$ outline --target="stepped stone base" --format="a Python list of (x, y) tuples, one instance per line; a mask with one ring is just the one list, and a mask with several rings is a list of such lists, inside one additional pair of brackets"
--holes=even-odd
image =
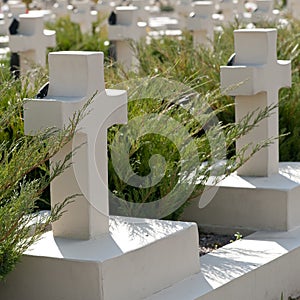
[(241, 240), (234, 242), (201, 257), (201, 272), (191, 276), (145, 299), (146, 300), (244, 300), (263, 300), (288, 299), (291, 295), (292, 299), (297, 299), (300, 294), (299, 282), (300, 274), (300, 265), (298, 262), (300, 259), (300, 228), (286, 232), (257, 232), (252, 234)]
[(0, 290), (1, 300), (18, 300), (22, 299), (39, 300), (71, 299), (76, 300), (134, 300), (143, 299), (191, 275), (200, 271), (198, 244), (198, 230), (196, 224), (192, 223), (128, 218), (120, 217), (110, 217), (110, 233), (93, 240), (71, 240), (53, 237), (52, 231), (47, 232), (24, 256), (21, 263), (17, 267), (8, 277), (6, 282), (0, 284)]
[(199, 206), (199, 199), (194, 199), (186, 209), (183, 216), (183, 220), (196, 222), (202, 228), (206, 230), (213, 230), (217, 232), (232, 232), (236, 230), (245, 231), (270, 230), (275, 231), (286, 231), (300, 226), (300, 163), (279, 163), (279, 174), (273, 175), (269, 177), (243, 177), (233, 174), (225, 179), (217, 185), (217, 191), (214, 197), (207, 205), (200, 209)]

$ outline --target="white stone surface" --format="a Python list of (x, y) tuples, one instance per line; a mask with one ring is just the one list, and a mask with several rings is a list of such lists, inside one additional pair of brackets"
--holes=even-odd
[(44, 29), (44, 22), (43, 15), (27, 14), (20, 14), (19, 17), (19, 24), (18, 33), (14, 35), (9, 35), (9, 45), (11, 52), (15, 52), (19, 53), (20, 57), (20, 64), (21, 74), (25, 74), (28, 69), (37, 64), (43, 67), (47, 66), (46, 65), (46, 49), (49, 47), (56, 47), (56, 33), (52, 30), (48, 30)]
[(279, 163), (279, 173), (266, 177), (249, 177), (232, 174), (216, 185), (217, 192), (214, 197), (207, 205), (200, 209), (201, 204), (201, 198), (197, 198), (192, 201), (190, 206), (186, 208), (183, 216), (183, 220), (196, 222), (200, 227), (213, 229), (222, 232), (231, 232), (235, 230), (244, 230), (248, 231), (263, 230), (284, 231), (293, 229), (300, 226), (300, 218), (299, 220), (300, 208), (299, 198), (300, 192), (300, 163)]
[[(233, 66), (221, 66), (221, 88), (223, 92), (229, 95), (235, 96), (235, 105), (236, 123), (248, 114), (278, 103), (278, 92), (280, 88), (291, 86), (291, 62), (287, 61), (277, 60), (277, 53), (276, 49), (277, 37), (277, 29), (242, 29), (234, 31), (235, 43), (235, 51), (236, 55)], [(249, 176), (268, 176), (278, 173), (278, 140), (275, 140), (271, 145), (261, 150), (256, 154), (238, 170), (238, 175)], [(262, 141), (277, 137), (279, 133), (278, 128), (278, 110), (276, 107), (272, 112), (271, 116), (264, 120), (262, 120), (259, 125), (237, 141), (236, 146), (237, 151), (239, 151), (248, 144), (253, 145), (245, 152), (248, 156), (252, 149), (250, 148)]]
[(22, 1), (8, 1), (7, 3), (9, 8), (9, 12), (11, 13), (13, 17), (17, 17), (22, 14), (25, 14), (26, 12), (26, 4), (21, 2)]
[[(108, 199), (107, 176), (107, 154), (106, 143), (101, 142), (106, 139), (108, 126), (118, 123), (123, 123), (127, 121), (126, 92), (121, 90), (106, 90), (104, 84), (104, 78), (103, 53), (97, 52), (53, 52), (49, 54), (49, 91), (47, 96), (39, 101), (31, 100), (26, 103), (24, 115), (26, 134), (33, 134), (40, 129), (54, 126), (60, 129), (67, 125), (74, 112), (80, 109), (94, 93), (98, 92), (89, 108), (90, 114), (80, 122), (77, 133), (72, 142), (65, 146), (50, 162), (54, 165), (63, 159), (69, 152), (80, 147), (72, 157), (72, 166), (51, 183), (51, 204), (54, 205), (61, 202), (67, 197), (74, 194), (84, 194), (77, 197), (60, 220), (53, 224), (53, 231), (55, 236), (70, 238), (79, 238), (88, 239), (108, 231)], [(97, 160), (94, 154), (97, 147)]]
[(187, 29), (192, 31), (193, 37), (193, 43), (195, 50), (201, 45), (206, 46), (212, 49), (214, 37), (214, 23), (212, 17), (214, 9), (214, 5), (212, 1), (197, 1), (192, 3), (193, 10), (192, 14), (187, 20)]
[(91, 8), (92, 2), (91, 2), (87, 0), (76, 0), (72, 2), (72, 3), (75, 8), (73, 12), (70, 16), (72, 22), (77, 23), (80, 25), (81, 32), (84, 33), (92, 33), (92, 23), (97, 21), (98, 17), (97, 11), (95, 10), (91, 10)]
[[(9, 30), (8, 30), (11, 23), (13, 19), (9, 13), (0, 13), (0, 35), (3, 39), (3, 37), (7, 37), (8, 38)], [(7, 41), (7, 46), (8, 44), (8, 40)]]
[(15, 300), (24, 299), (39, 300), (43, 294), (43, 300), (64, 299), (80, 300), (84, 299), (99, 300), (141, 300), (187, 277), (199, 272), (198, 229), (195, 223), (177, 222), (108, 216), (107, 159), (107, 128), (113, 124), (125, 122), (127, 118), (127, 99), (125, 91), (109, 90), (104, 88), (103, 52), (94, 52), (67, 51), (49, 53), (49, 93), (44, 99), (28, 99), (24, 108), (25, 134), (34, 134), (42, 128), (53, 126), (62, 128), (67, 125), (74, 112), (81, 108), (95, 91), (99, 90), (89, 108), (89, 113), (80, 123), (72, 142), (58, 153), (51, 161), (52, 165), (62, 160), (74, 147), (81, 146), (72, 156), (72, 165), (51, 183), (51, 206), (61, 202), (64, 198), (75, 193), (82, 193), (83, 197), (78, 197), (66, 207), (66, 213), (57, 221), (52, 224), (53, 231), (49, 231), (26, 252), (21, 262), (5, 283), (0, 284), (1, 300)]
[(143, 26), (138, 26), (138, 7), (134, 6), (119, 6), (115, 8), (117, 16), (117, 25), (108, 25), (108, 37), (111, 42), (113, 42), (116, 48), (116, 56), (117, 60), (124, 68), (126, 70), (134, 69), (138, 65), (138, 61), (130, 44), (130, 41), (136, 42), (140, 40), (141, 38), (146, 36), (146, 24), (143, 24)]
[(223, 21), (229, 23), (234, 21), (235, 13), (235, 9), (234, 5), (233, 0), (224, 0), (219, 2), (221, 3), (219, 4), (221, 11), (222, 16), (224, 17)]
[(201, 272), (198, 273), (152, 296), (145, 299), (148, 300), (214, 300), (218, 299), (227, 300), (239, 299), (248, 300), (256, 300), (260, 299), (269, 300), (280, 299), (282, 292), (285, 300), (290, 296), (299, 296), (299, 285), (300, 265), (297, 263), (300, 258), (300, 228), (287, 232), (257, 232), (246, 237), (241, 240), (228, 244), (220, 249), (201, 257)]
[(297, 0), (288, 0), (287, 2), (287, 6), (288, 10), (292, 15), (292, 17), (298, 20), (300, 19), (300, 2)]
[(80, 300), (84, 299), (103, 300), (139, 300), (151, 295), (185, 278), (197, 273), (200, 269), (198, 249), (198, 227), (190, 223), (116, 217), (111, 217), (110, 222), (110, 232), (96, 239), (92, 239), (87, 241), (55, 238), (51, 231), (43, 235), (42, 239), (37, 243), (26, 253), (18, 267), (8, 278), (7, 282), (0, 284), (1, 300), (17, 300), (24, 299), (39, 300), (43, 294), (43, 300), (64, 299)]
[(275, 15), (273, 15), (274, 3), (274, 1), (272, 0), (256, 0), (257, 8), (256, 10), (252, 12), (252, 22), (257, 22), (265, 20), (268, 21), (274, 21)]
[(189, 15), (192, 11), (193, 10), (192, 5), (192, 1), (190, 0), (177, 0), (175, 6), (174, 4), (174, 8), (178, 16), (180, 29), (186, 29), (187, 25), (187, 19)]
[[(95, 4), (95, 8), (99, 14), (100, 18), (104, 17), (107, 20), (111, 12), (114, 8), (116, 6), (116, 2), (105, 0), (107, 1), (99, 1)], [(106, 21), (105, 23), (107, 23)]]

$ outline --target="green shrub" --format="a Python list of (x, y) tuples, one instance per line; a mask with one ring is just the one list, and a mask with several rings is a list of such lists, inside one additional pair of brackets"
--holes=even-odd
[[(114, 214), (140, 217), (163, 218), (177, 220), (190, 199), (201, 193), (206, 182), (211, 175), (222, 175), (226, 176), (233, 172), (250, 157), (244, 155), (244, 149), (239, 153), (227, 153), (237, 139), (256, 126), (259, 121), (268, 116), (273, 107), (260, 112), (252, 124), (249, 115), (237, 125), (233, 123), (222, 125), (216, 115), (227, 107), (221, 107), (216, 110), (210, 110), (219, 100), (221, 96), (216, 89), (201, 95), (197, 91), (197, 86), (191, 86), (158, 76), (154, 76), (125, 82), (115, 87), (127, 90), (129, 102), (128, 107), (128, 124), (114, 126), (109, 129), (108, 138), (108, 156), (109, 188), (111, 192), (110, 212)], [(251, 145), (254, 151), (251, 155), (272, 141), (264, 141), (259, 145)], [(223, 166), (216, 167), (216, 161), (227, 159)], [(155, 158), (157, 163), (151, 165), (151, 159)], [(158, 183), (154, 180), (163, 174)], [(154, 176), (155, 168), (159, 174)], [(158, 155), (164, 158), (158, 160)]]
[[(62, 161), (53, 167), (50, 174), (47, 163), (63, 146), (71, 140), (76, 130), (76, 126), (84, 114), (84, 110), (75, 114), (68, 127), (61, 131), (50, 128), (32, 137), (23, 135), (23, 122), (22, 113), (25, 96), (31, 95), (37, 91), (26, 84), (25, 80), (15, 80), (11, 79), (2, 82), (1, 86), (3, 98), (0, 117), (0, 188), (0, 280), (4, 279), (9, 272), (13, 270), (23, 254), (41, 235), (49, 224), (61, 217), (65, 207), (75, 195), (71, 195), (60, 204), (52, 207), (51, 215), (33, 226), (29, 226), (35, 219), (38, 201), (43, 199), (43, 193), (48, 187), (50, 182), (68, 167), (71, 153)], [(32, 73), (29, 78), (33, 79)]]
[[(178, 219), (189, 199), (201, 193), (205, 182), (215, 169), (214, 175), (230, 174), (249, 158), (244, 156), (244, 149), (239, 153), (235, 153), (234, 144), (236, 140), (254, 127), (261, 120), (269, 115), (273, 107), (262, 110), (254, 121), (250, 122), (251, 114), (238, 124), (234, 124), (234, 109), (232, 97), (223, 96), (219, 94), (220, 66), (225, 65), (233, 50), (233, 29), (243, 27), (243, 24), (235, 24), (216, 32), (213, 51), (200, 47), (196, 51), (192, 46), (192, 35), (186, 31), (181, 39), (165, 37), (159, 40), (153, 39), (150, 44), (143, 42), (133, 45), (140, 62), (138, 73), (128, 72), (106, 59), (105, 78), (107, 87), (126, 89), (128, 93), (128, 115), (129, 123), (139, 118), (145, 121), (153, 121), (154, 126), (146, 135), (143, 126), (112, 126), (108, 132), (108, 164), (111, 211), (122, 215), (149, 216), (154, 212), (143, 210), (143, 206), (133, 206), (132, 203), (153, 203), (166, 196), (165, 206), (172, 208), (169, 215), (164, 207), (154, 207), (155, 212), (168, 219)], [(38, 88), (48, 80), (47, 69), (43, 70), (37, 68), (20, 81), (11, 79), (8, 69), (8, 60), (3, 60), (0, 76), (1, 101), (0, 106), (0, 149), (1, 153), (0, 216), (0, 279), (4, 278), (14, 267), (25, 250), (40, 236), (45, 226), (60, 216), (68, 200), (60, 207), (54, 208), (50, 217), (42, 224), (37, 224), (33, 236), (29, 235), (28, 225), (41, 199), (47, 203), (45, 208), (49, 208), (49, 195), (45, 195), (51, 180), (68, 166), (68, 160), (59, 165), (53, 175), (49, 175), (48, 159), (74, 134), (74, 125), (55, 138), (49, 130), (35, 137), (25, 137), (23, 131), (23, 112), (22, 107), (24, 98), (33, 98)], [(281, 133), (290, 133), (280, 138), (280, 154), (282, 159), (295, 160), (299, 159), (299, 118), (296, 117), (299, 109), (298, 100), (299, 90), (299, 23), (293, 22), (290, 27), (279, 29), (278, 34), (278, 58), (283, 59), (293, 59), (293, 89), (283, 89), (280, 93), (280, 123)], [(80, 31), (79, 26), (71, 22), (69, 18), (63, 18), (52, 24), (48, 24), (48, 28), (56, 30), (58, 44), (54, 51), (69, 50), (83, 50), (104, 51), (106, 58), (108, 49), (104, 42), (108, 39), (105, 27), (100, 26), (101, 22), (95, 24), (93, 34), (84, 36)], [(125, 173), (120, 177), (113, 164), (114, 142), (122, 139), (122, 130), (127, 131), (130, 144), (128, 162), (135, 176), (146, 177), (156, 168), (163, 176), (157, 184), (143, 187), (129, 185), (133, 173)], [(265, 141), (253, 147), (251, 155), (273, 141)], [(216, 159), (227, 159), (226, 164), (222, 166), (215, 166)], [(159, 118), (163, 120), (173, 119), (175, 123), (155, 123)], [(172, 124), (179, 124), (187, 130), (182, 135), (177, 127)], [(185, 170), (181, 163), (182, 153), (187, 157)], [(178, 189), (176, 195), (171, 193), (178, 184), (184, 189)], [(179, 133), (173, 140), (167, 138), (173, 132)], [(120, 203), (113, 200), (117, 197), (127, 200)], [(181, 202), (181, 195), (187, 196), (186, 202)], [(210, 144), (214, 140), (214, 154)], [(126, 161), (120, 161), (120, 166), (126, 165)], [(154, 156), (156, 165), (150, 162)], [(197, 164), (193, 164), (196, 158)]]

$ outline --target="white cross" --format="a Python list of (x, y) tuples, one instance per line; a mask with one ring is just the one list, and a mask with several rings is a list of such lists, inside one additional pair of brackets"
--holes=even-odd
[(252, 22), (258, 22), (264, 20), (270, 20), (270, 21), (274, 19), (275, 15), (273, 14), (274, 2), (273, 0), (256, 0), (257, 8), (256, 10), (252, 12)]
[(105, 89), (104, 78), (103, 53), (99, 52), (66, 51), (49, 53), (49, 91), (46, 98), (38, 100), (34, 99), (27, 102), (24, 113), (25, 125), (25, 134), (33, 134), (39, 129), (54, 126), (61, 128), (68, 123), (74, 112), (79, 110), (94, 93), (99, 91), (88, 109), (89, 113), (78, 126), (78, 130), (72, 142), (67, 145), (51, 160), (51, 164), (64, 159), (65, 155), (78, 146), (81, 145), (72, 158), (73, 165), (51, 183), (51, 206), (59, 203), (69, 196), (78, 193), (82, 193), (83, 197), (76, 197), (75, 202), (67, 206), (67, 212), (58, 221), (53, 224), (53, 232), (55, 236), (79, 239), (88, 239), (108, 232), (109, 218), (108, 190), (107, 177), (107, 128), (116, 123), (125, 123), (127, 119), (127, 98), (126, 91)]
[(187, 20), (187, 29), (193, 31), (193, 43), (195, 49), (200, 45), (204, 45), (211, 48), (214, 34), (214, 26), (212, 17), (214, 9), (213, 1), (197, 1), (192, 3), (193, 9), (193, 13), (194, 13), (193, 17), (189, 17)]
[(93, 10), (91, 10), (91, 3), (88, 1), (82, 0), (77, 0), (72, 2), (72, 3), (76, 8), (75, 13), (74, 11), (71, 15), (71, 21), (75, 23), (78, 23), (80, 27), (82, 33), (92, 33), (92, 23), (97, 21), (97, 11)]
[[(291, 62), (287, 61), (277, 60), (276, 44), (277, 40), (277, 29), (254, 29), (252, 30), (243, 29), (234, 31), (235, 52), (236, 54), (234, 61), (233, 66), (221, 66), (221, 89), (229, 95), (235, 96), (235, 103), (236, 123), (248, 113), (278, 103), (278, 92), (280, 88), (291, 86)], [(238, 175), (249, 176), (269, 176), (278, 172), (278, 164), (279, 160), (278, 151), (278, 141), (276, 140), (270, 146), (262, 149), (256, 154), (238, 170)], [(256, 128), (237, 141), (236, 146), (238, 152), (245, 145), (253, 142), (253, 146), (262, 141), (272, 138), (277, 137), (279, 133), (278, 126), (278, 109), (275, 109), (270, 117), (261, 121)]]
[(234, 20), (234, 5), (233, 0), (224, 0), (219, 4), (222, 12), (223, 18), (224, 16), (224, 21), (229, 22), (233, 22)]
[(19, 53), (20, 57), (20, 65), (21, 73), (25, 73), (26, 70), (31, 67), (31, 64), (38, 64), (44, 68), (46, 64), (46, 51), (47, 47), (55, 47), (56, 43), (56, 35), (55, 31), (51, 30), (44, 30), (44, 18), (42, 14), (41, 15), (21, 14), (19, 17), (19, 24), (18, 33), (14, 35), (9, 35), (9, 45), (11, 52), (15, 52)]
[(116, 51), (117, 61), (123, 65), (125, 69), (129, 69), (137, 66), (138, 62), (137, 58), (135, 57), (132, 49), (128, 40), (138, 41), (141, 37), (146, 36), (146, 26), (138, 26), (138, 7), (134, 6), (119, 6), (115, 8), (117, 16), (117, 25), (108, 25), (108, 36), (109, 40), (115, 43)]

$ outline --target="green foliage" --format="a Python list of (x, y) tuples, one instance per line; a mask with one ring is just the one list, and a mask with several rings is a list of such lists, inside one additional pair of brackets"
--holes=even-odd
[[(143, 42), (136, 45), (135, 49), (141, 65), (140, 71), (142, 76), (158, 74), (162, 74), (167, 77), (182, 82), (197, 83), (196, 89), (200, 94), (205, 94), (219, 86), (220, 80), (220, 66), (225, 65), (230, 56), (234, 51), (233, 31), (236, 29), (245, 28), (246, 24), (236, 22), (226, 26), (216, 32), (213, 45), (213, 49), (209, 50), (201, 46), (195, 51), (192, 45), (192, 35), (186, 31), (181, 39), (166, 36), (161, 39), (152, 39), (149, 45)], [(277, 26), (273, 23), (262, 22), (256, 27), (269, 28), (277, 28), (278, 32), (277, 51), (277, 57), (281, 60), (291, 60), (292, 64), (292, 88), (281, 88), (279, 95), (279, 118), (280, 138), (279, 143), (280, 161), (300, 161), (300, 146), (299, 142), (300, 132), (300, 118), (295, 117), (299, 114), (299, 100), (300, 90), (299, 86), (300, 75), (299, 71), (300, 61), (299, 45), (300, 39), (299, 33), (300, 27), (300, 21), (289, 19), (289, 26)], [(218, 114), (218, 118), (225, 124), (234, 122), (234, 109), (232, 97), (223, 96), (215, 103), (213, 108), (216, 109), (226, 106)]]
[[(108, 156), (109, 186), (111, 193), (111, 211), (126, 215), (148, 216), (131, 203), (153, 203), (157, 200), (166, 196), (166, 205), (171, 207), (173, 213), (168, 215), (164, 214), (165, 207), (153, 207), (168, 219), (178, 219), (189, 199), (198, 195), (203, 191), (204, 184), (210, 175), (230, 174), (260, 149), (270, 144), (272, 140), (264, 141), (258, 145), (249, 145), (239, 153), (234, 152), (234, 142), (272, 113), (273, 107), (248, 115), (238, 124), (234, 124), (234, 98), (219, 94), (220, 76), (220, 66), (226, 65), (228, 59), (233, 52), (233, 29), (244, 28), (245, 24), (235, 23), (216, 32), (212, 50), (201, 47), (193, 50), (191, 33), (184, 32), (182, 38), (166, 37), (131, 44), (141, 64), (137, 72), (127, 72), (119, 65), (106, 59), (105, 78), (107, 87), (126, 89), (128, 93), (128, 114), (129, 122), (134, 122), (138, 119), (145, 123), (152, 121), (146, 135), (144, 126), (117, 125), (110, 128), (108, 134)], [(54, 208), (51, 216), (45, 223), (37, 225), (33, 236), (29, 235), (29, 219), (28, 214), (36, 211), (38, 200), (44, 198), (50, 181), (68, 166), (67, 160), (55, 167), (53, 175), (49, 174), (48, 158), (56, 152), (74, 133), (74, 126), (54, 138), (51, 131), (44, 132), (36, 137), (23, 137), (23, 98), (33, 98), (37, 90), (47, 79), (47, 70), (36, 68), (20, 81), (11, 79), (7, 69), (8, 60), (1, 61), (0, 86), (1, 97), (0, 108), (1, 193), (0, 198), (0, 279), (4, 277), (16, 264), (24, 250), (39, 237), (45, 225), (59, 217), (69, 199), (60, 207)], [(300, 120), (297, 116), (299, 109), (299, 41), (300, 23), (293, 20), (288, 27), (278, 27), (278, 44), (277, 53), (279, 59), (292, 59), (293, 88), (280, 90), (280, 160), (299, 160), (299, 148)], [(82, 34), (78, 25), (72, 23), (68, 17), (46, 25), (50, 29), (56, 30), (57, 44), (55, 51), (67, 50), (102, 51), (108, 58), (107, 29), (100, 19), (95, 23), (92, 34)], [(125, 151), (129, 143), (128, 161), (119, 161), (120, 168), (130, 165), (129, 172), (123, 172), (121, 178), (112, 162), (114, 142), (122, 141), (122, 131), (127, 132), (128, 142), (119, 149)], [(139, 176), (147, 179), (148, 186), (131, 186), (131, 180), (137, 180)], [(156, 175), (164, 174), (157, 184), (151, 186), (151, 179), (148, 175), (154, 172)], [(186, 190), (188, 196), (184, 204), (174, 196), (186, 196)], [(223, 166), (215, 165), (217, 159), (227, 159)], [(127, 200), (121, 203), (113, 201), (117, 197)], [(262, 24), (257, 27), (274, 27), (274, 24)], [(182, 164), (182, 155), (186, 158), (187, 164)], [(175, 132), (174, 140), (167, 138)], [(180, 126), (184, 127), (186, 131), (181, 131)], [(175, 121), (169, 123), (169, 118)], [(176, 188), (176, 194), (171, 192)]]
[(234, 240), (230, 240), (230, 242), (232, 242), (240, 240), (244, 237), (243, 236), (240, 232), (236, 232), (234, 235)]
[[(71, 195), (60, 204), (53, 207), (50, 216), (32, 226), (34, 220), (36, 216), (37, 201), (41, 199), (50, 182), (64, 171), (69, 165), (70, 153), (64, 160), (53, 166), (50, 173), (46, 164), (62, 147), (72, 139), (76, 130), (76, 126), (84, 115), (84, 109), (74, 115), (69, 124), (64, 130), (59, 131), (54, 128), (50, 128), (33, 136), (23, 136), (22, 111), (25, 96), (33, 95), (36, 91), (33, 85), (27, 85), (25, 79), (17, 80), (10, 79), (2, 83), (3, 100), (0, 117), (0, 134), (1, 138), (0, 145), (0, 280), (4, 279), (9, 272), (13, 270), (23, 254), (41, 235), (49, 224), (59, 218), (62, 214), (66, 205), (70, 202), (75, 195)], [(37, 177), (33, 172), (43, 168), (43, 173), (39, 172)], [(32, 80), (37, 73), (28, 75)]]
[[(155, 217), (162, 216), (168, 219), (179, 219), (189, 199), (198, 195), (203, 191), (204, 184), (211, 175), (227, 175), (234, 171), (258, 150), (272, 142), (273, 141), (264, 141), (258, 145), (250, 145), (236, 154), (231, 154), (219, 169), (215, 164), (217, 160), (225, 160), (229, 149), (237, 139), (245, 134), (271, 113), (274, 107), (267, 108), (256, 115), (250, 114), (238, 124), (233, 123), (222, 125), (215, 116), (227, 107), (221, 107), (215, 110), (210, 109), (222, 97), (216, 89), (203, 95), (196, 92), (197, 86), (193, 87), (157, 76), (136, 80), (128, 81), (116, 86), (116, 88), (126, 88), (129, 100), (128, 111), (128, 125), (114, 126), (109, 130), (108, 139), (109, 160), (108, 164), (109, 180), (109, 188), (111, 192), (110, 210), (112, 214), (117, 214), (142, 217)], [(154, 173), (157, 167), (157, 177), (150, 177), (147, 187), (141, 183), (133, 185), (134, 180), (138, 180), (136, 176), (145, 177)], [(153, 184), (154, 179), (163, 174), (157, 184)], [(113, 163), (113, 151), (116, 151), (115, 157), (117, 161)], [(151, 162), (153, 158), (157, 159), (155, 164)], [(145, 208), (145, 203), (153, 203)], [(117, 198), (127, 200), (121, 202)], [(114, 150), (115, 143), (119, 146)], [(161, 204), (158, 199), (164, 199)], [(164, 159), (158, 159), (158, 155)]]
[[(141, 64), (138, 73), (127, 72), (118, 64), (113, 64), (108, 60), (105, 72), (105, 77), (109, 86), (138, 77), (161, 75), (169, 79), (187, 83), (195, 88), (200, 94), (204, 94), (219, 87), (220, 81), (220, 66), (226, 65), (228, 59), (234, 51), (233, 29), (245, 28), (246, 24), (235, 22), (216, 31), (212, 51), (200, 46), (195, 50), (192, 45), (192, 36), (190, 32), (184, 32), (182, 38), (164, 36), (160, 39), (153, 39), (148, 44), (144, 39), (139, 43), (131, 43)], [(274, 23), (262, 22), (255, 26), (266, 28), (277, 28), (278, 32), (277, 53), (279, 59), (292, 61), (292, 88), (284, 88), (280, 90), (279, 113), (279, 124), (280, 132), (279, 149), (280, 161), (300, 161), (300, 146), (298, 142), (300, 133), (300, 118), (290, 116), (297, 116), (299, 109), (299, 77), (299, 67), (300, 63), (299, 46), (300, 21), (289, 19), (289, 26), (278, 26)], [(90, 35), (82, 35), (78, 25), (71, 22), (69, 18), (61, 18), (56, 23), (47, 25), (51, 29), (57, 30), (57, 46), (55, 50), (83, 50), (104, 51), (106, 59), (108, 55), (108, 46), (103, 46), (107, 38), (107, 28), (100, 20), (96, 23), (94, 32)], [(232, 97), (222, 96), (214, 104), (213, 110), (225, 106), (226, 108), (219, 111), (217, 117), (225, 124), (234, 122), (234, 109)]]
[(56, 31), (56, 47), (49, 51), (68, 51), (72, 50), (77, 51), (100, 51), (104, 52), (106, 58), (108, 51), (108, 46), (105, 46), (104, 42), (106, 41), (106, 28), (102, 25), (103, 19), (99, 17), (97, 21), (93, 25), (93, 31), (90, 35), (89, 33), (84, 34), (81, 32), (79, 24), (74, 23), (71, 21), (69, 16), (65, 17), (58, 18), (54, 23), (48, 22), (47, 24), (47, 28)]

